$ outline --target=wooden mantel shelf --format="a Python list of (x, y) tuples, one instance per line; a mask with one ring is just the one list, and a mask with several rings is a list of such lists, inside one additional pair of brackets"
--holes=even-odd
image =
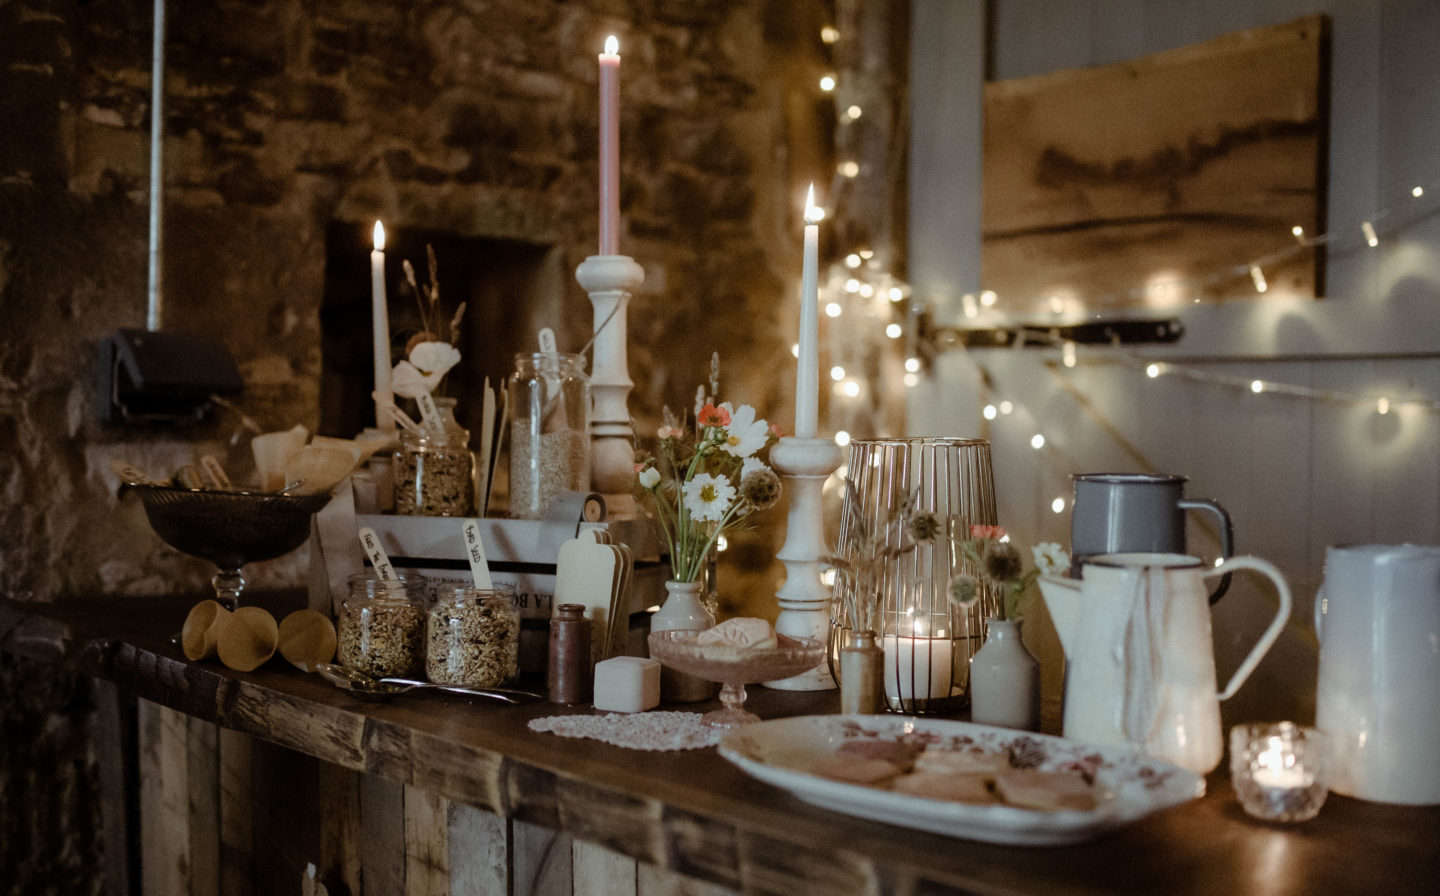
[[(650, 753), (531, 732), (530, 719), (570, 711), (553, 705), (508, 706), (447, 695), (414, 694), (388, 703), (363, 703), (277, 659), (251, 675), (231, 672), (217, 663), (189, 663), (170, 641), (192, 601), (177, 598), (73, 600), (44, 605), (0, 598), (0, 649), (78, 670), (189, 717), (258, 738), (340, 768), (379, 777), (495, 814), (557, 830), (645, 864), (746, 892), (783, 894), (920, 893), (1016, 894), (1021, 893), (1312, 894), (1440, 892), (1440, 809), (1377, 805), (1333, 795), (1318, 819), (1298, 826), (1270, 826), (1245, 817), (1222, 773), (1212, 774), (1205, 799), (1157, 815), (1085, 845), (1059, 848), (1020, 848), (986, 845), (860, 820), (810, 806), (744, 774), (710, 750)], [(765, 718), (834, 711), (835, 696), (751, 689), (749, 707)], [(282, 610), (287, 596), (264, 595), (256, 601)]]

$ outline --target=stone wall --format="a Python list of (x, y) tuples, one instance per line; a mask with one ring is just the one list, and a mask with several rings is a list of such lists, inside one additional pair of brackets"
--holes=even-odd
[[(169, 13), (165, 163), (164, 327), (223, 338), (247, 383), (240, 406), (265, 429), (320, 422), (320, 305), (325, 288), (326, 228), (348, 224), (367, 236), (372, 223), (551, 247), (568, 273), (596, 243), (596, 52), (609, 32), (622, 39), (622, 250), (643, 263), (648, 279), (630, 309), (632, 404), (641, 432), (651, 431), (663, 403), (687, 404), (713, 350), (723, 355), (726, 395), (755, 404), (774, 421), (790, 419), (786, 349), (793, 337), (798, 259), (797, 184), (829, 175), (795, 165), (830, 165), (814, 84), (824, 3), (717, 0), (569, 3), (538, 0), (313, 3), (271, 0), (177, 5)], [(233, 413), (185, 430), (120, 427), (100, 424), (92, 385), (96, 342), (120, 327), (145, 325), (150, 9), (133, 3), (16, 1), (0, 6), (7, 133), (0, 141), (0, 291), (9, 325), (0, 340), (0, 500), (10, 524), (0, 554), (0, 590), (51, 596), (99, 589), (123, 595), (202, 588), (210, 570), (155, 540), (134, 502), (117, 502), (109, 461), (119, 455), (161, 475), (205, 452), (248, 464)], [(582, 291), (569, 279), (529, 312), (576, 349), (589, 338), (591, 312)], [(260, 584), (296, 581), (304, 552), (250, 571)]]
[[(654, 432), (662, 404), (687, 405), (715, 350), (723, 356), (725, 394), (789, 425), (803, 183), (830, 176), (827, 100), (812, 88), (824, 65), (818, 30), (829, 15), (827, 0), (453, 0), (305, 2), (301, 0), (224, 0), (169, 5), (163, 327), (222, 338), (245, 376), (241, 409), (267, 430), (321, 421), (321, 321), (327, 233), (351, 225), (363, 235), (378, 217), (394, 230), (416, 229), (547, 247), (567, 273), (596, 245), (596, 55), (606, 34), (618, 34), (622, 49), (622, 251), (640, 260), (648, 275), (630, 310), (632, 406), (640, 433)], [(109, 461), (120, 456), (159, 475), (209, 452), (242, 469), (249, 452), (233, 413), (182, 429), (102, 425), (93, 388), (97, 343), (118, 328), (145, 326), (151, 8), (124, 0), (0, 2), (0, 354), (0, 592), (44, 599), (99, 592), (127, 596), (204, 590), (212, 569), (165, 546), (151, 533), (135, 500), (118, 500)], [(0, 878), (31, 892), (91, 892), (98, 852), (85, 688), (60, 673), (6, 659), (0, 667), (0, 789), (7, 824)], [(761, 529), (737, 539), (727, 574), (767, 610), (781, 571), (773, 559), (784, 517), (776, 511)], [(527, 311), (576, 349), (590, 336), (589, 302), (569, 279)], [(246, 570), (257, 585), (297, 584), (308, 558), (305, 551)], [(51, 758), (39, 765), (18, 743), (45, 744)], [(35, 867), (31, 855), (43, 850), (54, 863)]]

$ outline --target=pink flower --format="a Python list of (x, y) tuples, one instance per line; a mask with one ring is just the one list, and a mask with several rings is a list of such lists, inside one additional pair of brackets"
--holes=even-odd
[(769, 432), (772, 437), (778, 439), (783, 437), (783, 431), (778, 423), (771, 423), (769, 426)]
[(970, 527), (970, 534), (972, 538), (985, 539), (998, 539), (1002, 538), (1006, 535), (1006, 531), (1003, 526), (995, 525), (987, 525), (975, 524)]
[(706, 403), (697, 415), (697, 423), (702, 426), (727, 426), (731, 421), (730, 412), (722, 406), (717, 406), (712, 403)]
[(682, 429), (663, 425), (657, 429), (657, 436), (660, 440), (673, 439), (678, 439), (683, 437), (684, 433)]

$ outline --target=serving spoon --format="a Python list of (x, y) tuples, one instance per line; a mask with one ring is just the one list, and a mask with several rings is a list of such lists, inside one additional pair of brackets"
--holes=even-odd
[(545, 699), (542, 695), (526, 691), (500, 688), (475, 688), (392, 677), (375, 678), (337, 664), (320, 663), (315, 666), (315, 670), (328, 681), (362, 699), (377, 700), (386, 700), (415, 689), (433, 689), (473, 696), (488, 698), (511, 704), (540, 701)]

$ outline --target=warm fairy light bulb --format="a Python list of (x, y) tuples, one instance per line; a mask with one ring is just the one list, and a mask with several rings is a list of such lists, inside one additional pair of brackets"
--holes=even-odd
[(728, 549), (728, 541), (723, 534), (716, 537), (715, 549), (720, 553)]
[(830, 371), (831, 380), (838, 382), (844, 379), (846, 375), (845, 367), (838, 365), (834, 365)]
[(871, 259), (874, 255), (874, 251), (871, 249), (861, 249), (858, 254), (864, 259), (867, 260)]
[(999, 410), (1002, 415), (1008, 415), (1012, 413), (1014, 408), (1013, 404), (1008, 400), (1002, 400), (999, 405)]
[(903, 333), (903, 329), (899, 323), (891, 322), (886, 326), (885, 331), (886, 335), (892, 339), (899, 339)]
[(978, 317), (979, 313), (976, 297), (972, 294), (966, 294), (962, 296), (962, 310), (965, 317), (972, 319)]
[(858, 176), (860, 169), (859, 163), (853, 160), (847, 160), (839, 164), (838, 169), (839, 173), (844, 177), (851, 178)]
[(823, 92), (830, 92), (834, 90), (836, 86), (836, 80), (834, 76), (828, 74), (820, 78), (819, 84), (820, 88)]
[(1076, 344), (1072, 341), (1065, 341), (1062, 346), (1062, 362), (1065, 367), (1070, 368), (1074, 368), (1077, 363), (1077, 359)]
[(821, 36), (822, 42), (829, 44), (833, 44), (839, 41), (840, 37), (840, 33), (837, 28), (831, 25), (827, 25), (821, 28)]
[(1060, 315), (1064, 310), (1064, 301), (1059, 295), (1051, 296), (1049, 300), (1049, 310), (1054, 315)]
[[(854, 269), (859, 268), (862, 263), (861, 257), (855, 253), (851, 253), (846, 256), (845, 261), (846, 268)], [(847, 287), (851, 292), (858, 288), (858, 280), (850, 279), (847, 283)], [(855, 284), (854, 289), (850, 289), (851, 282)]]
[(1267, 282), (1263, 272), (1258, 265), (1251, 265), (1249, 271), (1255, 288), (1257, 292), (1262, 293), (1266, 292), (1268, 288)]
[(983, 290), (979, 296), (981, 305), (988, 308), (994, 306), (998, 300), (998, 296), (996, 292), (992, 290)]
[(870, 298), (874, 296), (875, 292), (874, 285), (867, 283), (862, 283), (858, 291), (861, 296), (865, 298)]
[(1361, 226), (1362, 232), (1369, 247), (1373, 248), (1378, 245), (1378, 236), (1371, 222), (1369, 221), (1364, 221)]
[(1381, 415), (1385, 415), (1389, 413), (1391, 405), (1388, 397), (1382, 397), (1378, 399), (1376, 407), (1377, 413)]
[(1063, 512), (1066, 505), (1066, 501), (1064, 497), (1056, 497), (1051, 503), (1052, 512), (1058, 514)]
[(1257, 378), (1250, 383), (1250, 390), (1254, 393), (1259, 394), (1263, 392), (1265, 388), (1265, 383)]
[(912, 388), (919, 384), (919, 377), (917, 373), (907, 372), (903, 378), (904, 383), (906, 387)]
[(851, 440), (850, 434), (847, 431), (841, 430), (836, 432), (834, 438), (834, 442), (841, 447), (845, 447), (849, 445)]
[(833, 586), (836, 579), (836, 570), (832, 567), (827, 567), (822, 570), (820, 574), (821, 583), (827, 587)]
[(995, 405), (991, 404), (986, 404), (982, 411), (984, 418), (988, 420), (993, 420), (997, 418), (998, 411)]
[(846, 111), (846, 116), (850, 121), (858, 120), (862, 115), (862, 108), (858, 105), (850, 105)]
[(1159, 377), (1163, 371), (1163, 366), (1158, 363), (1152, 363), (1146, 366), (1145, 372), (1148, 377), (1153, 379)]
[[(855, 278), (849, 278), (844, 285), (844, 290), (849, 293), (857, 293), (860, 291), (861, 285), (860, 281)], [(857, 267), (858, 265), (858, 256), (851, 256), (857, 258)]]
[(796, 343), (792, 343), (791, 350), (792, 356), (798, 359), (799, 355), (799, 345), (797, 341)]
[(1294, 225), (1291, 229), (1292, 234), (1303, 246), (1305, 238), (1304, 228), (1299, 225)]
[(843, 312), (843, 308), (838, 302), (830, 302), (826, 304), (825, 309), (826, 315), (831, 318), (839, 318)]
[(1416, 185), (1418, 186), (1413, 187), (1411, 193), (1414, 198), (1421, 198), (1424, 194), (1424, 187)]
[(853, 398), (860, 394), (860, 385), (855, 379), (847, 379), (842, 384), (842, 390), (845, 396)]
[(897, 286), (891, 286), (888, 291), (888, 298), (893, 302), (898, 302), (903, 300), (904, 296), (904, 289)]
[(914, 373), (919, 371), (921, 368), (921, 363), (919, 359), (915, 357), (908, 357), (904, 364), (906, 371)]
[(1041, 449), (1045, 444), (1045, 438), (1042, 434), (1036, 433), (1030, 441), (1031, 447), (1037, 450)]

